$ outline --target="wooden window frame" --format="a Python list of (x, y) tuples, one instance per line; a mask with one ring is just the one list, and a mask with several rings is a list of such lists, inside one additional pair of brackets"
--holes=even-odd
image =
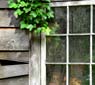
[[(67, 49), (66, 50), (66, 55), (67, 59), (66, 63), (54, 63), (50, 63), (46, 62), (46, 36), (47, 36), (49, 35), (46, 35), (42, 34), (41, 39), (41, 85), (46, 85), (46, 64), (63, 64), (64, 65), (65, 64), (66, 66), (66, 74), (67, 78), (66, 76), (67, 81), (66, 79), (66, 85), (69, 85), (69, 65), (75, 64), (76, 65), (80, 64), (85, 65), (89, 65), (90, 70), (89, 68), (90, 74), (90, 80), (89, 85), (92, 85), (92, 65), (95, 65), (95, 63), (92, 62), (93, 46), (92, 48), (93, 44), (93, 41), (92, 36), (95, 35), (95, 33), (93, 33), (93, 7), (95, 4), (95, 0), (89, 1), (90, 0), (87, 0), (83, 1), (76, 1), (62, 2), (52, 2), (51, 5), (53, 7), (67, 7), (67, 33), (65, 34), (54, 34), (48, 36), (67, 36), (66, 37), (66, 42), (67, 40), (66, 45)], [(90, 50), (89, 48), (90, 52), (90, 62), (88, 63), (69, 63), (69, 37), (70, 35), (74, 36), (81, 35), (79, 36), (84, 35), (89, 35), (90, 37)], [(69, 33), (69, 7), (72, 6), (88, 6), (86, 5), (90, 6), (90, 33), (72, 33), (74, 34)]]

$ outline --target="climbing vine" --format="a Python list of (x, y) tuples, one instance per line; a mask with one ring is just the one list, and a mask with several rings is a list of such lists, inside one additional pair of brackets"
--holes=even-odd
[(52, 18), (54, 17), (53, 12), (50, 6), (50, 0), (42, 0), (44, 1), (38, 0), (9, 0), (9, 7), (15, 9), (14, 13), (15, 17), (20, 19), (20, 29), (28, 29), (30, 31), (37, 33), (43, 32), (47, 34), (50, 34), (51, 30), (52, 31), (49, 27), (49, 25), (48, 21)]

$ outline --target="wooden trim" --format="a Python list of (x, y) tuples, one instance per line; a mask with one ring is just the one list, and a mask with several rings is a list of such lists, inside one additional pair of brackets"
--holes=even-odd
[(40, 85), (40, 80), (41, 80), (40, 75), (41, 71), (40, 73), (41, 64), (40, 66), (41, 53), (41, 50), (40, 43), (41, 45), (40, 41), (41, 43), (40, 39), (40, 35), (37, 35), (33, 34), (31, 40), (32, 40), (31, 45), (30, 53), (29, 66), (29, 85)]
[(42, 34), (41, 37), (41, 85), (46, 85), (46, 38), (45, 34)]
[(95, 5), (95, 1), (93, 0), (89, 1), (89, 0), (85, 1), (76, 1), (64, 2), (52, 2), (51, 5), (53, 7), (59, 7), (64, 6), (62, 7), (67, 6), (78, 6), (91, 5)]

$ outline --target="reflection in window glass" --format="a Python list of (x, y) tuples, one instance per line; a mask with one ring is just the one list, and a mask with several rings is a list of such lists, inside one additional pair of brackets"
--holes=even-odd
[(62, 33), (66, 33), (66, 25), (67, 21), (66, 16), (66, 7), (60, 8), (61, 7), (57, 8), (53, 8), (55, 17), (54, 20), (53, 19), (50, 23), (50, 28), (52, 28), (55, 32), (56, 33), (60, 33), (58, 34)]
[(90, 56), (90, 37), (88, 36), (70, 36), (69, 43), (69, 50), (70, 62), (89, 62)]
[(79, 6), (77, 7), (70, 7), (70, 28), (69, 32), (72, 33), (89, 33), (90, 31), (90, 6), (80, 6), (82, 7)]
[(95, 62), (95, 36), (93, 36), (93, 62)]
[(66, 60), (66, 37), (47, 37), (46, 40), (46, 53), (47, 59), (46, 57), (47, 62), (65, 62)]
[(92, 85), (95, 85), (95, 65), (93, 65), (92, 68)]
[(69, 72), (70, 70), (69, 74), (70, 72), (70, 85), (89, 85), (89, 66), (87, 65), (70, 65)]
[(94, 14), (93, 19), (93, 31), (95, 34), (95, 5), (93, 8), (93, 16)]
[(46, 72), (46, 74), (47, 78), (46, 76), (47, 84), (45, 85), (66, 85), (66, 66), (64, 65), (47, 65)]

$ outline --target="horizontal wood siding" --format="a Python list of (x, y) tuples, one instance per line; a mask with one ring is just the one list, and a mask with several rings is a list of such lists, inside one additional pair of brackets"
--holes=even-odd
[(19, 20), (15, 18), (15, 16), (13, 14), (13, 10), (2, 9), (2, 11), (0, 8), (0, 27), (19, 27)]
[(8, 60), (12, 61), (25, 62), (29, 62), (29, 52), (0, 52), (0, 60)]
[(0, 48), (1, 52), (3, 50), (13, 50), (11, 51), (16, 50), (29, 50), (29, 33), (28, 32), (17, 29), (16, 28), (12, 29), (8, 28), (10, 29), (5, 29), (1, 28), (3, 29), (0, 28)]
[[(29, 70), (29, 64), (23, 64), (20, 62), (27, 63), (25, 62), (29, 63), (29, 49), (30, 47), (29, 40), (30, 42), (29, 37), (29, 32), (27, 31), (18, 29), (19, 27), (19, 19), (16, 19), (13, 13), (14, 13), (14, 10), (13, 9), (9, 9), (8, 4), (8, 0), (0, 0), (0, 85), (29, 85), (29, 76), (28, 78)], [(17, 61), (18, 63), (18, 64), (16, 63)], [(11, 65), (10, 63), (11, 61)]]
[(0, 79), (12, 77), (20, 76), (24, 75), (28, 75), (29, 67), (28, 69), (28, 64), (25, 64), (21, 65), (12, 65), (4, 66), (0, 66)]
[(12, 78), (0, 80), (0, 85), (29, 85), (28, 79), (29, 80), (28, 76), (24, 76), (20, 77)]

